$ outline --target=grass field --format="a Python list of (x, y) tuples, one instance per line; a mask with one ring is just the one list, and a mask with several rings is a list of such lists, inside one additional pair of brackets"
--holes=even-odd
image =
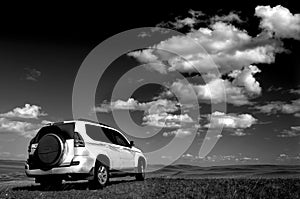
[(51, 197), (60, 198), (294, 198), (292, 199), (300, 198), (300, 189), (299, 166), (293, 166), (252, 165), (238, 166), (212, 167), (203, 168), (194, 166), (180, 165), (169, 166), (157, 172), (149, 173), (147, 179), (142, 182), (138, 182), (131, 178), (115, 178), (107, 187), (102, 190), (90, 190), (86, 182), (65, 183), (59, 190), (42, 190), (38, 184), (34, 184), (33, 180), (25, 177), (23, 170), (23, 163), (14, 161), (1, 161), (0, 164), (0, 198), (47, 198)]

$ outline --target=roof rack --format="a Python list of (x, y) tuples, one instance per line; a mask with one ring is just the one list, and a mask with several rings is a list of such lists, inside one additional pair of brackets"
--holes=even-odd
[(111, 127), (107, 125), (102, 123), (91, 120), (82, 118), (76, 120), (91, 122), (92, 123), (99, 124), (106, 127)]

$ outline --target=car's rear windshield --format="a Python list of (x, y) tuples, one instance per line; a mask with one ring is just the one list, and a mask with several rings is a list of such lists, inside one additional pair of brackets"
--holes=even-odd
[(64, 136), (65, 139), (72, 139), (74, 136), (74, 132), (75, 124), (73, 123), (54, 123), (53, 125), (42, 127), (44, 128), (41, 128), (33, 140), (34, 143), (38, 142), (45, 134), (50, 133), (56, 133), (60, 132), (61, 135)]

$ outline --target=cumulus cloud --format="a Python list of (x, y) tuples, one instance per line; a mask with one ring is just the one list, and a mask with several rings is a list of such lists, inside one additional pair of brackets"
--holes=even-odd
[(179, 129), (172, 131), (168, 132), (164, 132), (163, 135), (165, 137), (173, 136), (181, 138), (183, 138), (192, 134), (193, 133), (189, 130), (191, 129)]
[(128, 53), (128, 55), (134, 57), (138, 59), (138, 61), (147, 63), (150, 62), (159, 62), (157, 56), (153, 54), (154, 49), (146, 49), (148, 50), (143, 50), (135, 51)]
[[(269, 64), (274, 62), (276, 53), (284, 52), (283, 45), (278, 37), (299, 39), (299, 14), (292, 15), (289, 10), (281, 6), (277, 6), (273, 8), (269, 6), (258, 6), (255, 10), (255, 15), (261, 18), (260, 26), (265, 31), (255, 36), (249, 35), (247, 31), (240, 29), (233, 25), (225, 22), (236, 21), (241, 21), (238, 15), (232, 12), (227, 15), (221, 16), (216, 16), (212, 18), (212, 24), (207, 27), (202, 27), (198, 29), (192, 29), (187, 33), (183, 35), (174, 36), (146, 49), (128, 54), (143, 63), (147, 63), (154, 62), (158, 64), (154, 65), (150, 64), (147, 67), (164, 74), (174, 71), (187, 73), (192, 72), (199, 72), (203, 75), (212, 74), (216, 74), (216, 69), (222, 73), (235, 78), (233, 82), (217, 76), (205, 85), (194, 85), (192, 90), (197, 91), (200, 99), (216, 101), (216, 103), (220, 102), (220, 96), (224, 96), (222, 92), (215, 92), (211, 89), (212, 93), (206, 92), (211, 88), (216, 88), (220, 91), (220, 84), (224, 85), (227, 99), (228, 102), (237, 105), (249, 104), (249, 97), (254, 97), (260, 95), (261, 89), (259, 82), (253, 76), (261, 70), (251, 64), (258, 64), (262, 63)], [(171, 85), (172, 89), (178, 92), (181, 97), (187, 96), (191, 88), (187, 87), (178, 80)], [(190, 21), (188, 18), (176, 19), (176, 24), (189, 24), (194, 27), (197, 17), (193, 14)], [(276, 37), (266, 32), (273, 32)], [(178, 88), (183, 89), (181, 92)]]
[(288, 114), (295, 114), (296, 117), (299, 114), (300, 110), (300, 99), (296, 99), (298, 100), (293, 100), (289, 103), (278, 101), (269, 102), (268, 104), (262, 105), (258, 105), (254, 107), (254, 108), (259, 110), (260, 112), (268, 114), (268, 115), (273, 114), (281, 113)]
[(160, 113), (167, 112), (174, 112), (178, 110), (181, 105), (177, 102), (165, 99), (160, 99), (153, 101), (142, 103), (139, 102), (133, 98), (129, 98), (127, 101), (121, 100), (112, 101), (108, 103), (106, 102), (102, 103), (100, 106), (96, 107), (93, 108), (93, 111), (98, 112), (109, 112), (113, 110), (140, 110), (150, 114)]
[[(255, 66), (251, 65), (241, 70), (235, 70), (228, 75), (234, 79), (230, 82), (228, 79), (214, 78), (203, 85), (189, 84), (184, 81), (178, 80), (172, 83), (168, 88), (169, 90), (165, 91), (170, 95), (170, 91), (177, 97), (184, 101), (188, 101), (192, 100), (192, 93), (195, 93), (199, 100), (204, 100), (208, 102), (216, 103), (225, 102), (230, 103), (236, 105), (241, 105), (250, 104), (249, 98), (257, 96), (261, 94), (261, 88), (259, 83), (253, 75), (261, 71)], [(161, 94), (165, 96), (165, 93)]]
[(223, 126), (224, 128), (235, 129), (241, 129), (237, 131), (241, 132), (242, 129), (248, 128), (250, 127), (257, 122), (257, 119), (252, 116), (253, 115), (247, 114), (239, 114), (241, 115), (233, 114), (226, 114), (222, 112), (215, 112), (210, 115), (210, 123), (206, 124), (205, 127), (210, 128), (219, 128)]
[(156, 99), (158, 100), (143, 103), (139, 103), (139, 109), (144, 111), (149, 114), (156, 114), (170, 112), (174, 112), (178, 110), (182, 105), (179, 103), (175, 101), (164, 99)]
[(41, 107), (36, 105), (25, 104), (25, 106), (20, 108), (21, 107), (17, 107), (13, 109), (13, 110), (6, 113), (2, 113), (1, 112), (0, 117), (14, 118), (17, 118), (38, 119), (38, 117), (42, 116), (46, 116), (47, 114), (43, 112), (41, 112)]
[(143, 125), (159, 127), (168, 128), (178, 128), (185, 124), (194, 122), (192, 118), (186, 113), (177, 115), (178, 114), (170, 114), (179, 110), (182, 105), (175, 101), (164, 99), (158, 99), (153, 101), (147, 102), (140, 102), (130, 97), (127, 101), (119, 100), (101, 104), (101, 106), (93, 108), (95, 112), (109, 112), (113, 110), (135, 110), (144, 111), (143, 121)]
[(282, 51), (280, 42), (271, 38), (260, 35), (256, 37), (252, 37), (245, 31), (239, 29), (232, 25), (222, 22), (217, 22), (206, 28), (202, 28), (190, 32), (185, 35), (174, 36), (153, 46), (149, 49), (142, 50), (137, 53), (129, 53), (128, 55), (132, 56), (144, 63), (149, 63), (149, 60), (143, 57), (148, 57), (155, 58), (156, 63), (159, 59), (161, 63), (165, 63), (163, 74), (176, 70), (182, 72), (195, 72), (208, 73), (213, 72), (217, 69), (222, 73), (227, 73), (233, 70), (237, 70), (255, 63), (272, 63), (275, 59), (275, 53)]
[(93, 108), (93, 111), (98, 112), (109, 112), (113, 110), (138, 110), (138, 100), (137, 102), (134, 98), (130, 98), (126, 101), (122, 100), (118, 100), (109, 102), (105, 101), (99, 106), (97, 106)]
[(32, 138), (43, 125), (38, 123), (33, 123), (21, 121), (16, 121), (5, 118), (0, 118), (0, 133), (14, 133), (28, 138)]
[[(254, 74), (261, 72), (253, 63), (270, 63), (274, 62), (276, 53), (282, 51), (281, 44), (278, 40), (269, 37), (262, 34), (255, 37), (250, 36), (245, 30), (241, 30), (232, 25), (221, 22), (216, 22), (208, 28), (201, 28), (190, 32), (185, 35), (174, 36), (148, 49), (133, 52), (128, 54), (143, 63), (147, 63), (154, 62), (159, 64), (154, 67), (150, 65), (146, 66), (163, 74), (174, 71), (185, 72), (201, 72), (202, 75), (214, 77), (205, 85), (195, 85), (187, 87), (179, 81), (173, 82), (171, 89), (175, 90), (181, 97), (189, 96), (191, 89), (197, 92), (199, 99), (210, 100), (214, 103), (224, 102), (224, 94), (226, 94), (227, 102), (237, 105), (242, 105), (249, 104), (249, 97), (255, 97), (261, 94), (261, 88), (259, 82), (254, 78)], [(235, 78), (233, 82), (217, 76), (216, 70)], [(224, 85), (225, 91), (223, 89)]]
[(289, 137), (295, 137), (300, 136), (300, 126), (293, 126), (292, 128), (291, 126), (289, 130), (284, 129), (286, 130), (284, 130), (278, 135), (276, 136), (284, 138)]
[(279, 5), (273, 8), (269, 6), (257, 6), (255, 9), (255, 14), (256, 16), (261, 18), (260, 27), (271, 33), (274, 33), (276, 37), (283, 38), (287, 38), (300, 39), (300, 14), (293, 14), (286, 8)]
[(170, 114), (163, 112), (164, 113), (149, 114), (144, 116), (143, 119), (143, 125), (158, 127), (167, 128), (177, 128), (181, 127), (187, 123), (192, 123), (194, 122), (192, 118), (187, 114), (176, 115)]
[(240, 86), (244, 87), (247, 92), (247, 93), (254, 94), (260, 94), (261, 92), (261, 88), (259, 82), (255, 79), (253, 75), (262, 71), (255, 67), (257, 66), (251, 65), (247, 67), (246, 67), (242, 70), (236, 70), (228, 75), (234, 78), (233, 83), (233, 85)]

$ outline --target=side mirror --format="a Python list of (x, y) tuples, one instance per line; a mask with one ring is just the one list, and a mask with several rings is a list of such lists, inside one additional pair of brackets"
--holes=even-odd
[(130, 141), (130, 147), (133, 147), (134, 145), (134, 141)]

